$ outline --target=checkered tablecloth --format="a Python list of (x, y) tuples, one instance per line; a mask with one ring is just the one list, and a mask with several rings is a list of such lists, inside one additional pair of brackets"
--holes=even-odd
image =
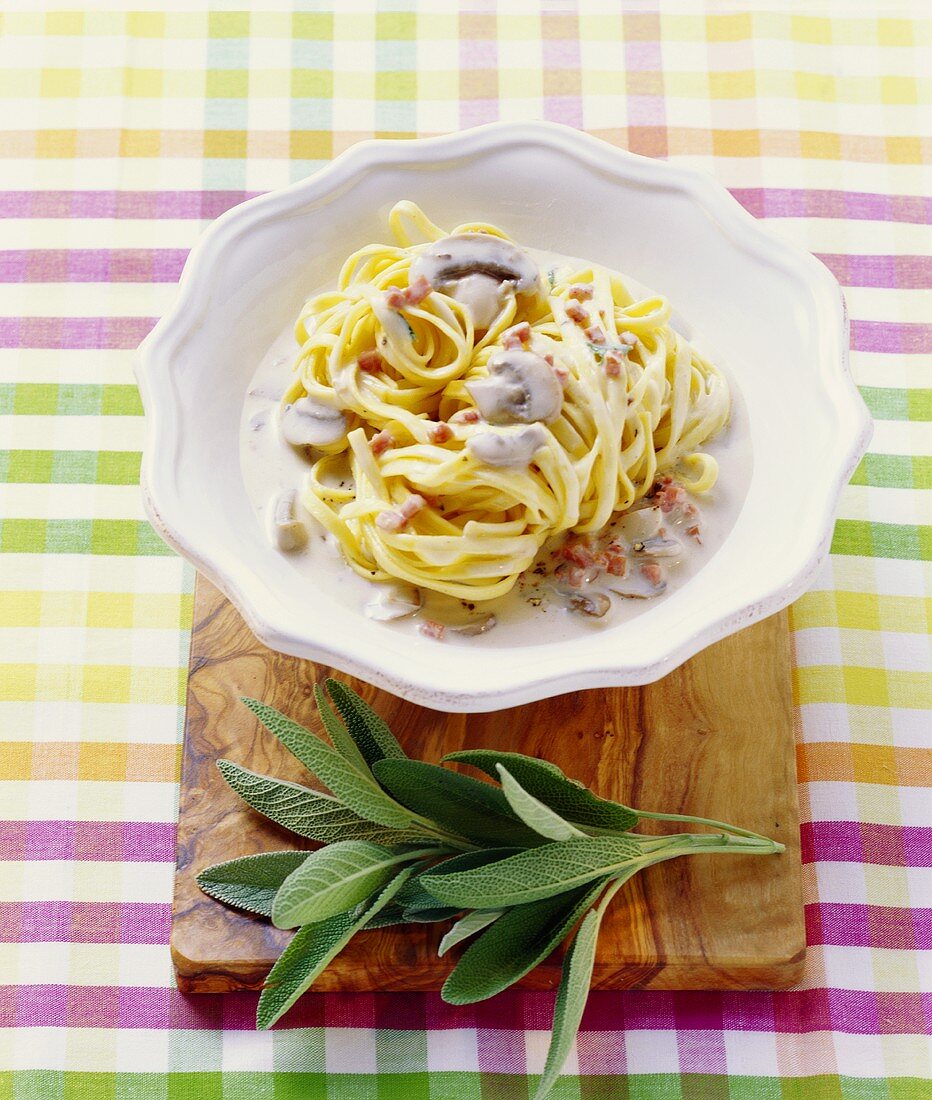
[(178, 5), (159, 14), (49, 9), (0, 4), (0, 843), (0, 1097), (77, 1099), (520, 1098), (543, 1061), (552, 996), (515, 991), (473, 1008), (445, 1007), (437, 995), (310, 995), (276, 1032), (254, 1033), (254, 995), (180, 995), (174, 988), (168, 949), (179, 757), (193, 575), (144, 522), (137, 484), (143, 420), (131, 369), (133, 350), (168, 304), (187, 251), (207, 221), (246, 196), (299, 179), (365, 136), (423, 136), (495, 119), (550, 118), (586, 129), (628, 149), (706, 170), (784, 237), (818, 254), (847, 288), (854, 376), (877, 422), (873, 445), (841, 502), (830, 562), (792, 612), (809, 965), (802, 986), (784, 993), (594, 993), (558, 1096), (636, 1100), (918, 1100), (931, 1094), (928, 1034), (932, 1020), (932, 817), (929, 796), (932, 699), (928, 634), (932, 571), (932, 11), (924, 1), (752, 5), (633, 2), (418, 4), (413, 0), (212, 13)]

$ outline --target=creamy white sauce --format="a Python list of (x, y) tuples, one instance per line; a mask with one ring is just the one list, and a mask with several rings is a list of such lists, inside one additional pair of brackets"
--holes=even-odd
[[(469, 606), (460, 601), (421, 589), (421, 610), (410, 616), (378, 623), (389, 631), (415, 632), (427, 619), (451, 624), (441, 645), (531, 646), (608, 629), (620, 622), (646, 613), (680, 587), (693, 579), (721, 546), (734, 525), (746, 497), (752, 471), (752, 451), (746, 408), (725, 364), (733, 408), (728, 426), (701, 449), (713, 455), (719, 463), (719, 479), (711, 492), (694, 499), (701, 511), (701, 544), (677, 531), (683, 551), (661, 558), (668, 586), (661, 595), (648, 599), (613, 598), (610, 610), (601, 619), (570, 610), (563, 601), (546, 599), (539, 607), (528, 601), (540, 593), (533, 586), (521, 582), (507, 596)], [(277, 426), (278, 404), (293, 379), (292, 366), (298, 352), (290, 321), (261, 361), (249, 387), (241, 420), (241, 469), (247, 494), (254, 507), (257, 522), (268, 532), (272, 511), (283, 491), (303, 488), (309, 468), (307, 457), (283, 440)], [(361, 577), (346, 565), (337, 541), (298, 504), (297, 510), (310, 535), (305, 547), (283, 555), (296, 571), (296, 582), (322, 586), (341, 603), (363, 616), (366, 605), (379, 600), (384, 587)], [(722, 362), (685, 319), (674, 315), (671, 325), (722, 370)], [(550, 268), (563, 266), (586, 267), (588, 262), (531, 249), (524, 249), (539, 263), (544, 281)], [(479, 636), (457, 633), (454, 626), (483, 620), (491, 612), (497, 621), (493, 630)], [(600, 589), (611, 589), (613, 577), (600, 581)], [(648, 291), (626, 277), (634, 289)]]

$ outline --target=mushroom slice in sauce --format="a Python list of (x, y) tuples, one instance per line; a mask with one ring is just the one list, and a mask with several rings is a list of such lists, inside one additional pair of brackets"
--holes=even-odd
[(559, 418), (563, 403), (563, 389), (553, 369), (547, 361), (533, 352), (520, 349), (505, 349), (495, 353), (488, 361), (488, 376), (466, 382), (466, 388), (482, 415), (489, 423), (498, 425), (521, 423), (529, 424), (538, 422), (551, 423)]
[(569, 595), (569, 607), (573, 610), (592, 617), (601, 618), (607, 613), (611, 605), (611, 599), (602, 592), (594, 592), (589, 594), (573, 593)]
[(631, 548), (634, 552), (657, 557), (675, 557), (681, 554), (683, 547), (682, 543), (677, 539), (658, 536), (646, 540), (635, 542)]
[(291, 552), (301, 549), (306, 545), (308, 537), (307, 528), (297, 515), (297, 490), (291, 490), (283, 493), (277, 498), (269, 514), (269, 531), (272, 542), (282, 552)]
[(475, 458), (489, 466), (518, 468), (528, 466), (534, 454), (546, 443), (547, 433), (540, 425), (534, 424), (517, 431), (507, 432), (482, 432), (471, 437), (467, 442), (467, 449)]
[(475, 272), (444, 286), (446, 292), (470, 311), (475, 329), (486, 330), (502, 310), (507, 293), (512, 287), (512, 283), (504, 283), (492, 276)]
[(510, 241), (487, 233), (464, 233), (439, 239), (427, 245), (414, 261), (411, 268), (411, 280), (423, 275), (431, 285), (436, 288), (475, 274), (487, 275), (499, 282), (511, 281), (517, 294), (530, 294), (538, 288), (540, 279), (538, 268), (528, 255)]
[(660, 566), (652, 563), (630, 571), (627, 576), (618, 582), (612, 584), (610, 591), (624, 598), (648, 599), (659, 595), (666, 590), (667, 584)]
[(646, 542), (657, 537), (663, 522), (663, 515), (658, 507), (648, 507), (631, 511), (620, 518), (617, 525), (617, 533), (621, 535), (631, 543)]
[(364, 611), (367, 617), (376, 621), (389, 621), (407, 617), (416, 613), (421, 608), (421, 598), (419, 590), (415, 586), (388, 584), (381, 587), (379, 594), (365, 606)]
[(497, 621), (495, 615), (490, 613), (480, 618), (478, 618), (462, 626), (447, 628), (462, 636), (475, 636), (483, 634), (489, 631), (496, 625)]
[(279, 420), (282, 436), (292, 446), (325, 446), (338, 442), (346, 433), (347, 424), (345, 414), (340, 410), (306, 396), (282, 407)]

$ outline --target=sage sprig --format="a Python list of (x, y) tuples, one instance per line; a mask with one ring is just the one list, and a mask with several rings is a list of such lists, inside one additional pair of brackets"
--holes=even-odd
[[(534, 1100), (548, 1096), (573, 1045), (588, 996), (601, 921), (613, 897), (634, 874), (648, 866), (683, 855), (706, 853), (765, 855), (783, 852), (783, 845), (751, 831), (710, 819), (638, 810), (597, 796), (549, 762), (520, 754), (486, 749), (451, 753), (443, 761), (468, 764), (498, 782), (497, 786), (442, 766), (409, 758), (382, 718), (346, 685), (331, 679), (314, 693), (328, 741), (257, 700), (243, 702), (330, 793), (256, 773), (225, 759), (217, 762), (224, 779), (253, 810), (321, 848), (272, 852), (227, 861), (202, 871), (197, 882), (211, 898), (298, 930), (270, 973), (257, 1009), (257, 1028), (267, 1029), (277, 1022), (357, 933), (395, 924), (456, 921), (440, 942), (440, 956), (469, 939), (441, 994), (451, 1004), (468, 1004), (491, 997), (518, 981), (567, 939), (550, 1047)], [(633, 831), (642, 819), (711, 827), (712, 832), (647, 835)]]

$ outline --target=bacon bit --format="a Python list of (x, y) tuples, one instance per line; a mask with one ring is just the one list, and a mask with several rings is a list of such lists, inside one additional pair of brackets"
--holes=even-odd
[(587, 339), (596, 344), (604, 344), (606, 341), (605, 331), (599, 325), (595, 324), (587, 328), (585, 332)]
[(700, 528), (698, 524), (694, 524), (686, 529), (686, 534), (691, 536), (698, 541), (701, 545)]
[(661, 566), (656, 563), (646, 563), (641, 566), (641, 573), (652, 585), (657, 586), (663, 581), (663, 572)]
[(629, 331), (624, 331), (620, 334), (619, 338), (621, 342), (633, 347), (637, 341), (637, 337)]
[(590, 284), (574, 284), (569, 289), (567, 293), (567, 297), (579, 301), (583, 301), (592, 299), (594, 294), (594, 287)]
[(398, 310), (417, 305), (432, 292), (432, 287), (424, 276), (419, 276), (406, 289), (392, 288), (386, 292), (386, 303), (390, 308)]
[(364, 352), (358, 357), (357, 364), (360, 370), (367, 373), (379, 373), (382, 368), (384, 360), (377, 350), (369, 350)]
[(398, 510), (387, 510), (379, 513), (375, 521), (376, 525), (383, 530), (395, 532), (404, 528), (412, 517), (423, 509), (426, 505), (424, 498), (416, 494), (411, 494), (402, 504)]
[(438, 641), (443, 639), (446, 629), (444, 624), (431, 620), (426, 620), (419, 625), (419, 632), (424, 636)]
[(659, 502), (662, 512), (669, 513), (679, 506), (687, 503), (686, 491), (681, 486), (677, 485), (669, 478), (662, 478), (659, 483), (661, 487), (655, 493), (655, 497)]
[(570, 587), (574, 588), (578, 588), (582, 586), (586, 579), (587, 573), (587, 569), (574, 565), (567, 567), (561, 567), (559, 571), (560, 579)]
[(610, 545), (605, 552), (605, 567), (608, 573), (614, 576), (622, 577), (625, 576), (627, 569), (627, 560), (624, 554), (614, 545)]
[(502, 344), (505, 349), (516, 349), (528, 343), (531, 336), (530, 326), (528, 322), (523, 322), (506, 330), (502, 335)]
[(477, 423), (481, 419), (478, 410), (471, 408), (467, 408), (454, 413), (450, 418), (450, 423)]
[(578, 323), (582, 323), (589, 320), (589, 316), (588, 311), (583, 308), (578, 302), (572, 301), (566, 307), (566, 312), (567, 316)]
[(554, 358), (552, 354), (548, 354), (543, 357), (545, 361), (552, 367), (554, 366)]
[(588, 546), (582, 541), (566, 542), (558, 551), (558, 556), (583, 568), (588, 568), (596, 562), (596, 557)]
[(411, 283), (405, 292), (405, 296), (408, 303), (412, 305), (417, 305), (427, 297), (432, 291), (431, 285), (423, 275), (417, 277), (413, 283)]
[(384, 453), (387, 450), (395, 446), (396, 442), (393, 436), (386, 430), (382, 430), (373, 437), (370, 444), (373, 455), (377, 457)]
[(568, 384), (570, 376), (568, 371), (561, 367), (555, 367), (554, 372), (562, 387), (565, 389)]
[(616, 351), (609, 350), (605, 355), (603, 361), (603, 365), (605, 372), (608, 377), (619, 377), (625, 362), (624, 356)]
[(442, 421), (429, 430), (428, 437), (431, 443), (440, 444), (447, 442), (453, 437), (453, 433), (449, 426), (446, 422)]

